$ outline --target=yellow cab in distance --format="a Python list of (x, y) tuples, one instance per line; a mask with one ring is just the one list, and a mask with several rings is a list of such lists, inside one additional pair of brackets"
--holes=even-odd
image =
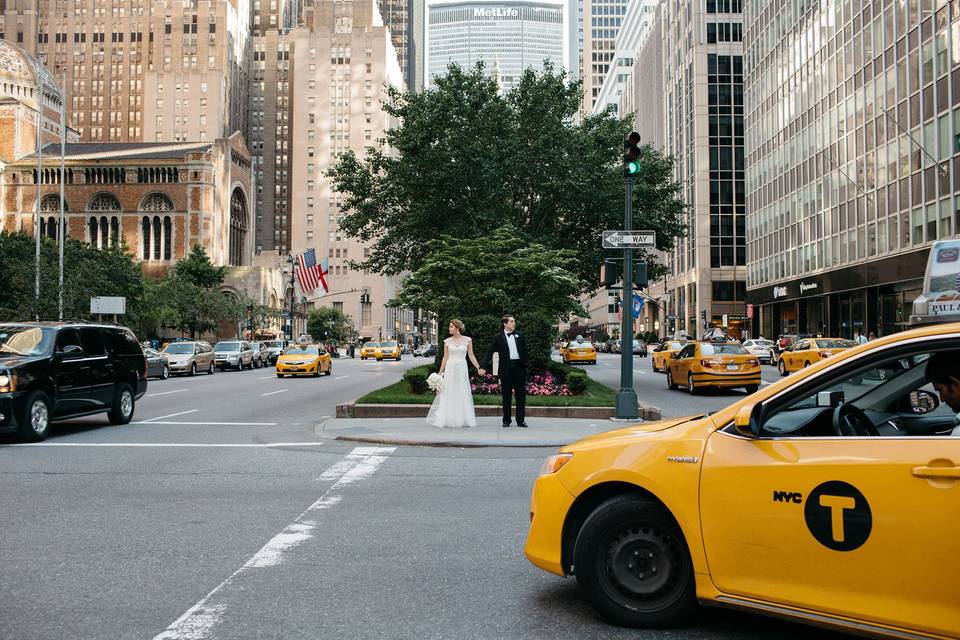
[(362, 361), (368, 358), (377, 358), (377, 352), (381, 344), (374, 342), (367, 342), (361, 347), (360, 352), (360, 357)]
[(332, 374), (332, 357), (320, 345), (312, 344), (299, 345), (295, 344), (286, 348), (278, 358), (276, 365), (276, 374), (278, 378), (282, 378), (286, 375), (297, 376), (307, 375), (317, 377), (322, 373), (328, 376)]
[(582, 363), (597, 364), (597, 352), (595, 347), (590, 341), (584, 340), (579, 341), (570, 341), (562, 352), (564, 363), (568, 364), (575, 363)]
[(681, 350), (686, 345), (686, 341), (678, 340), (664, 340), (653, 350), (651, 359), (652, 367), (654, 372), (666, 372), (671, 355)]
[[(607, 620), (618, 625), (659, 628), (689, 623), (698, 603), (731, 607), (867, 635), (895, 638), (960, 638), (956, 576), (960, 573), (960, 437), (951, 436), (957, 413), (932, 390), (931, 381), (960, 378), (960, 322), (896, 333), (849, 349), (764, 388), (718, 412), (647, 423), (592, 436), (565, 447), (546, 461), (533, 489), (525, 554), (535, 566), (561, 576), (574, 575), (582, 593)], [(956, 394), (943, 398), (957, 405)]]
[(558, 350), (560, 355), (564, 357), (567, 347), (567, 342), (564, 342), (559, 345)]
[(694, 394), (705, 388), (729, 388), (744, 387), (748, 393), (753, 393), (758, 389), (761, 382), (761, 371), (759, 359), (736, 342), (717, 341), (719, 342), (689, 342), (678, 352), (672, 354), (667, 366), (667, 387), (672, 390), (684, 385), (690, 394)]
[(806, 338), (798, 340), (779, 355), (777, 365), (779, 372), (783, 376), (841, 352), (857, 345), (851, 340), (832, 338)]
[(401, 361), (402, 353), (401, 348), (398, 342), (394, 341), (387, 341), (380, 343), (375, 356), (378, 361), (385, 359), (393, 359), (397, 361)]

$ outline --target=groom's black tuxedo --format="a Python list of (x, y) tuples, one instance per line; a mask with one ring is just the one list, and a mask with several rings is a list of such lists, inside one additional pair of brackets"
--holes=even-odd
[(518, 424), (523, 424), (525, 420), (525, 393), (527, 361), (527, 349), (524, 337), (519, 332), (513, 332), (518, 358), (512, 360), (506, 332), (501, 331), (494, 336), (484, 360), (480, 365), (486, 369), (490, 367), (494, 353), (499, 353), (499, 363), (498, 376), (501, 382), (503, 413), (503, 422), (508, 425), (511, 420), (512, 396), (515, 392), (517, 402), (516, 415)]

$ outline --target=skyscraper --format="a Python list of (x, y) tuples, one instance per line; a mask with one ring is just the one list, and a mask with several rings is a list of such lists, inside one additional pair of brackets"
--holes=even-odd
[(583, 112), (591, 113), (608, 71), (615, 58), (616, 50), (616, 41), (622, 21), (627, 12), (630, 0), (580, 0), (582, 8), (583, 18), (582, 34), (583, 38), (580, 77), (583, 82), (584, 95)]

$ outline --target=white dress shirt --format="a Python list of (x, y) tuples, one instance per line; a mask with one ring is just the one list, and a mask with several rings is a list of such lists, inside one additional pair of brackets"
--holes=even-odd
[(518, 350), (516, 343), (516, 338), (514, 335), (510, 335), (505, 332), (505, 336), (507, 343), (509, 351), (510, 360), (519, 360), (520, 358)]

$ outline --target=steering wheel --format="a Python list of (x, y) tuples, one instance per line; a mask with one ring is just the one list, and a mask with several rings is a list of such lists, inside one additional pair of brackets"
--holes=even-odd
[(838, 406), (833, 412), (832, 416), (833, 428), (836, 435), (843, 437), (879, 436), (878, 430), (863, 410), (850, 403), (846, 403)]

